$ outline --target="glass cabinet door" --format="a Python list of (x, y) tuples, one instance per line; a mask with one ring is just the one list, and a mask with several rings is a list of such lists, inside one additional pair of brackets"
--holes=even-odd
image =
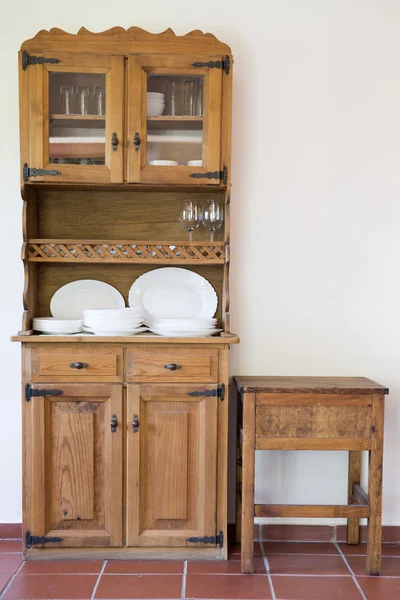
[[(209, 60), (219, 61), (222, 57), (201, 57), (202, 66), (192, 66), (199, 61), (199, 57), (177, 56), (141, 56), (129, 56), (128, 100), (129, 104), (129, 139), (128, 182), (155, 183), (220, 184), (219, 174), (220, 169), (221, 109), (222, 69), (205, 66)], [(208, 178), (208, 172), (219, 173), (215, 178)]]
[(30, 124), (30, 168), (44, 170), (33, 176), (31, 171), (26, 174), (34, 181), (45, 181), (60, 182), (67, 181), (108, 183), (123, 181), (123, 158), (124, 62), (124, 57), (87, 57), (69, 59), (60, 55), (58, 64), (29, 66), (31, 119)]

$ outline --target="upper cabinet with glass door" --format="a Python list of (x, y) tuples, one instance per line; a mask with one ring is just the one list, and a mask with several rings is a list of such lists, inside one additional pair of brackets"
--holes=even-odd
[(20, 56), (21, 142), (23, 180), (33, 182), (124, 183), (206, 185), (227, 185), (230, 145), (231, 58), (229, 48), (211, 35), (196, 31), (179, 38), (170, 29), (160, 34), (151, 34), (135, 27), (125, 32), (121, 27), (100, 34), (93, 34), (83, 29), (76, 35), (66, 34), (60, 30), (39, 33), (35, 38), (24, 43)]
[(221, 161), (222, 83), (223, 69), (215, 66), (224, 64), (222, 57), (174, 56), (142, 55), (128, 57), (128, 97), (129, 107), (128, 136), (135, 150), (129, 153), (128, 170), (128, 181), (149, 183), (220, 184), (224, 177)]

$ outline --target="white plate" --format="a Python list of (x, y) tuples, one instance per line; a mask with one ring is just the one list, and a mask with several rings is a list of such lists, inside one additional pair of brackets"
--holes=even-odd
[(82, 318), (83, 311), (87, 309), (93, 309), (108, 308), (112, 309), (125, 307), (125, 302), (123, 297), (117, 289), (101, 281), (93, 280), (78, 280), (67, 284), (60, 288), (53, 296), (50, 303), (50, 309), (53, 316), (62, 319), (75, 319)]
[(218, 303), (218, 299), (215, 290), (207, 280), (191, 270), (172, 267), (166, 267), (147, 272), (138, 278), (131, 287), (129, 294), (129, 306), (141, 306), (144, 311), (144, 321), (146, 325), (154, 319), (163, 318), (212, 318), (216, 311)]
[(145, 327), (142, 327), (137, 329), (129, 331), (105, 331), (97, 330), (93, 331), (94, 334), (100, 336), (119, 336), (123, 337), (128, 336), (133, 336), (139, 333), (141, 333), (149, 330)]
[(206, 337), (211, 336), (222, 331), (221, 329), (204, 330), (190, 331), (178, 331), (168, 330), (168, 331), (156, 328), (150, 328), (150, 331), (158, 335), (166, 337)]

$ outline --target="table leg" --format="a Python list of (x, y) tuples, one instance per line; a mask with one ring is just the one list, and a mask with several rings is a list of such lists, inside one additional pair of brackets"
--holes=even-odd
[(254, 569), (253, 559), (254, 549), (254, 487), (255, 465), (255, 394), (251, 393), (247, 393), (243, 395), (243, 439), (242, 462), (242, 531), (241, 554), (241, 569), (242, 573), (253, 573)]
[(242, 403), (239, 391), (237, 394), (237, 434), (236, 457), (236, 529), (236, 542), (241, 543), (242, 521), (242, 448), (241, 431), (243, 426), (242, 419)]
[[(360, 485), (361, 469), (361, 451), (349, 451), (348, 483), (348, 501), (350, 505), (354, 501), (353, 496), (353, 485), (357, 484)], [(347, 521), (347, 544), (359, 544), (359, 518), (349, 518)]]
[(369, 455), (369, 474), (368, 487), (370, 511), (368, 522), (367, 553), (367, 575), (380, 575), (381, 567), (381, 534), (382, 492), (383, 451), (384, 413), (384, 395), (375, 395), (372, 401), (371, 449)]

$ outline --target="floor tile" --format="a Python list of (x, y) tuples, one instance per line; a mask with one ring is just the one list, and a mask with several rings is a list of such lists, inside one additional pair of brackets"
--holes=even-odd
[(287, 555), (269, 555), (268, 558), (271, 574), (288, 575), (350, 575), (350, 574), (341, 556), (319, 555)]
[[(400, 557), (382, 557), (382, 562), (381, 575), (389, 577), (400, 577)], [(354, 556), (348, 556), (346, 557), (352, 569), (356, 575), (366, 575), (366, 556)]]
[[(365, 595), (368, 600), (399, 600), (400, 596), (400, 579), (394, 578), (392, 579), (388, 579), (380, 577), (357, 577), (357, 580)], [(325, 596), (324, 600), (329, 600)]]
[[(277, 600), (361, 600), (362, 597), (353, 580), (351, 577), (300, 577), (281, 576), (272, 578), (276, 599)], [(390, 600), (385, 596), (381, 596), (372, 597), (367, 600)]]
[(182, 576), (178, 575), (152, 575), (125, 575), (121, 576), (111, 575), (102, 575), (95, 597), (97, 599), (140, 599), (144, 598), (149, 599), (177, 599), (181, 598), (182, 581)]
[(26, 561), (21, 569), (20, 573), (24, 575), (33, 574), (98, 574), (102, 568), (103, 560), (36, 560), (34, 561)]
[(0, 540), (0, 553), (22, 553), (22, 541), (20, 540)]
[(18, 568), (22, 562), (22, 554), (0, 554), (0, 574), (13, 574)]
[(152, 560), (108, 560), (104, 573), (107, 574), (121, 574), (125, 573), (129, 574), (150, 573), (156, 574), (169, 573), (182, 574), (184, 565), (183, 561), (166, 560), (162, 561)]
[(0, 524), (0, 538), (17, 538), (21, 539), (22, 537), (22, 524), (20, 523), (4, 523)]
[(205, 598), (230, 600), (263, 599), (261, 600), (271, 599), (270, 590), (267, 576), (259, 575), (212, 575), (188, 574), (186, 580), (186, 599)]
[[(367, 555), (367, 544), (361, 543), (357, 545), (338, 544), (345, 555)], [(382, 543), (382, 556), (400, 556), (400, 544), (388, 543)]]
[(263, 540), (273, 540), (282, 541), (286, 540), (303, 541), (331, 541), (333, 529), (331, 526), (311, 525), (263, 525)]
[(0, 573), (0, 594), (2, 591), (6, 586), (8, 582), (11, 577), (11, 575), (9, 574)]
[[(241, 564), (240, 555), (234, 555), (227, 561), (188, 561), (187, 573), (194, 574), (241, 574)], [(266, 574), (263, 558), (260, 556), (254, 556), (254, 574)]]
[(97, 579), (97, 575), (22, 575), (18, 574), (13, 581), (10, 587), (4, 596), (4, 600), (31, 600), (35, 599), (46, 600), (66, 599), (73, 600), (85, 600), (91, 597)]
[(272, 554), (327, 554), (338, 555), (338, 552), (334, 544), (330, 542), (263, 542), (264, 550), (267, 555)]

